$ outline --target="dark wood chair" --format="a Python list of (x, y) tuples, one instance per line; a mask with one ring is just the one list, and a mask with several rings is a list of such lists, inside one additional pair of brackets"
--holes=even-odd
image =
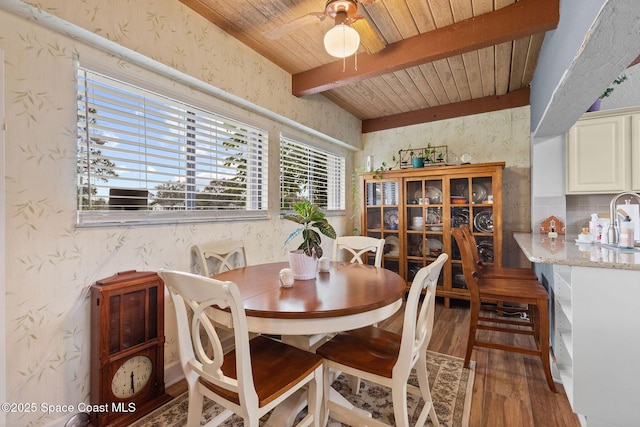
[[(553, 392), (557, 392), (550, 368), (548, 293), (539, 281), (520, 278), (490, 278), (482, 276), (474, 259), (475, 246), (465, 235), (464, 231), (459, 227), (453, 229), (452, 233), (460, 250), (464, 275), (470, 294), (470, 324), (464, 366), (468, 367), (472, 352), (474, 347), (480, 347), (503, 350), (533, 355), (540, 357), (549, 387)], [(529, 347), (508, 345), (477, 338), (478, 330), (494, 331), (502, 333), (523, 334), (532, 336), (535, 345)], [(521, 313), (527, 313), (527, 317), (518, 319), (507, 317), (511, 313)], [(488, 310), (497, 311), (493, 316), (481, 315), (481, 309), (484, 314)]]
[(474, 262), (477, 268), (478, 273), (481, 278), (513, 278), (538, 280), (537, 276), (532, 268), (502, 267), (487, 265), (482, 262), (476, 249), (478, 245), (472, 232), (469, 225), (460, 225), (459, 228), (463, 233), (474, 249), (472, 252)]

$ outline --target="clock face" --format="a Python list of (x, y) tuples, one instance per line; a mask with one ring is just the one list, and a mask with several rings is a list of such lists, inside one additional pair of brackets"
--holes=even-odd
[(132, 357), (125, 361), (115, 373), (112, 380), (111, 389), (114, 396), (118, 398), (125, 399), (134, 396), (141, 391), (150, 379), (153, 369), (152, 363), (151, 359), (145, 356), (137, 355)]

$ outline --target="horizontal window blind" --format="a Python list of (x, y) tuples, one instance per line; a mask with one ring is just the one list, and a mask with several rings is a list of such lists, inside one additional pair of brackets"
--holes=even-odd
[(345, 158), (281, 136), (280, 151), (280, 184), (281, 210), (292, 210), (294, 202), (307, 199), (322, 208), (329, 210), (343, 210), (345, 206)]
[(249, 216), (266, 216), (267, 204), (267, 153), (268, 131), (233, 120), (85, 69), (78, 68), (78, 163), (78, 223), (190, 221)]

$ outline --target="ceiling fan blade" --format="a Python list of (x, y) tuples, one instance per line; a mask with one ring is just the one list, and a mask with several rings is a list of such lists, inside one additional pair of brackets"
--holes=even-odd
[(266, 38), (274, 40), (286, 36), (309, 25), (313, 25), (320, 21), (324, 20), (327, 16), (325, 12), (315, 12), (302, 16), (271, 30), (265, 31), (263, 34)]
[(368, 54), (374, 54), (378, 52), (386, 47), (386, 43), (380, 38), (378, 34), (370, 24), (367, 19), (358, 19), (351, 23), (351, 27), (357, 30), (360, 36), (361, 42)]

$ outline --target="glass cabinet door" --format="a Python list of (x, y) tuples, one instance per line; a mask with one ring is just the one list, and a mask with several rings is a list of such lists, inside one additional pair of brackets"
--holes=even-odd
[(405, 223), (406, 243), (406, 280), (411, 283), (419, 270), (432, 262), (443, 252), (443, 232), (444, 228), (443, 215), (443, 179), (423, 179), (421, 180), (409, 180), (405, 182), (406, 208)]
[[(477, 243), (477, 248), (481, 261), (490, 264), (494, 262), (493, 247), (494, 242), (492, 176), (479, 176), (450, 179), (451, 201), (451, 227), (457, 227), (464, 224), (469, 225)], [(455, 239), (451, 238), (452, 280), (452, 289), (467, 289), (462, 269), (460, 254)]]
[[(383, 267), (395, 272), (399, 272), (399, 252), (400, 248), (399, 229), (400, 226), (398, 181), (389, 181), (381, 180), (373, 182), (367, 182), (365, 187), (366, 197), (366, 226), (365, 235), (376, 238), (384, 238), (385, 242), (383, 260)], [(367, 263), (374, 264), (375, 254), (367, 254)]]

